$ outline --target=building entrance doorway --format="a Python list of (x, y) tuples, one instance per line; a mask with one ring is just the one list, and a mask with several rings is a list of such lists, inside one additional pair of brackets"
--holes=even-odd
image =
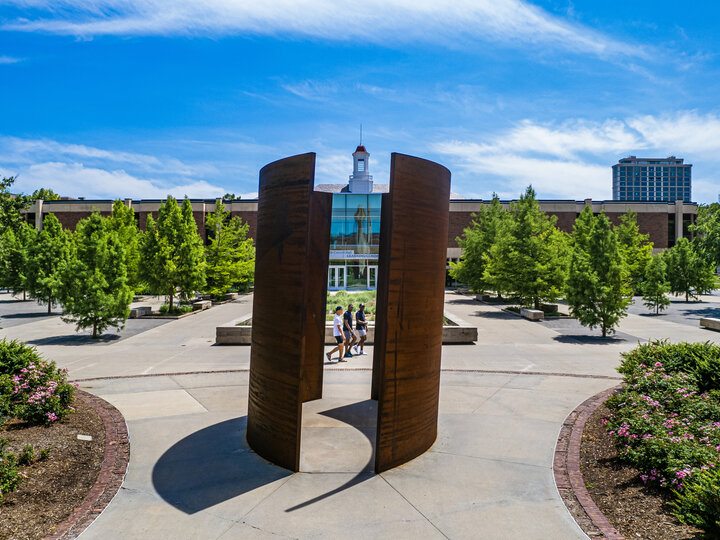
[(377, 288), (377, 272), (378, 266), (368, 266), (368, 280), (367, 285), (368, 289), (373, 290)]
[(328, 289), (333, 290), (342, 290), (346, 288), (346, 271), (345, 266), (329, 266), (328, 279)]

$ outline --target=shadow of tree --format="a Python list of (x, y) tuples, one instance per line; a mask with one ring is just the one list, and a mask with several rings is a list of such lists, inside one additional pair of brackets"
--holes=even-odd
[(622, 343), (629, 341), (628, 339), (615, 336), (610, 336), (606, 337), (589, 335), (560, 335), (553, 337), (553, 340), (561, 343), (580, 344), (590, 344), (605, 345)]
[(57, 313), (52, 313), (48, 314), (47, 312), (26, 312), (24, 313), (15, 313), (0, 315), (0, 318), (7, 319), (15, 319), (32, 318), (55, 317), (61, 314)]
[(34, 345), (53, 345), (76, 346), (80, 346), (90, 344), (97, 344), (99, 343), (106, 344), (112, 343), (122, 338), (117, 334), (104, 334), (96, 338), (92, 338), (92, 336), (88, 334), (70, 334), (68, 335), (47, 337), (27, 341), (27, 343)]

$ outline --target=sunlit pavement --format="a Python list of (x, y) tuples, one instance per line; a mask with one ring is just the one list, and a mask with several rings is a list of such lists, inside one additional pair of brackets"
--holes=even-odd
[[(72, 338), (74, 328), (56, 317), (32, 319), (0, 330), (0, 335), (36, 343), (43, 354), (69, 369), (70, 378), (82, 380), (81, 387), (113, 403), (124, 414), (130, 431), (131, 457), (125, 484), (106, 510), (85, 532), (82, 538), (142, 537), (147, 538), (411, 538), (584, 538), (556, 493), (551, 466), (556, 438), (565, 416), (586, 398), (618, 383), (616, 369), (620, 354), (646, 339), (667, 337), (672, 340), (717, 341), (719, 334), (661, 317), (632, 314), (621, 323), (617, 337), (604, 341), (572, 321), (530, 322), (452, 292), (446, 296), (446, 310), (479, 327), (478, 344), (444, 346), (438, 440), (429, 452), (401, 467), (376, 476), (372, 471), (376, 404), (369, 400), (371, 354), (326, 367), (323, 399), (304, 404), (301, 473), (292, 474), (261, 459), (248, 448), (244, 437), (247, 396), (249, 347), (214, 345), (215, 328), (252, 311), (252, 296), (180, 320), (134, 329), (121, 339), (98, 342)], [(719, 307), (715, 296), (703, 308)]]

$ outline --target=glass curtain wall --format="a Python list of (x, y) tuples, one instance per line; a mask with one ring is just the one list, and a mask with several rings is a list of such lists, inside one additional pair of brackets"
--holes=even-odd
[(329, 289), (363, 290), (376, 287), (376, 271), (379, 249), (381, 194), (341, 194), (333, 194), (330, 248), (330, 258)]

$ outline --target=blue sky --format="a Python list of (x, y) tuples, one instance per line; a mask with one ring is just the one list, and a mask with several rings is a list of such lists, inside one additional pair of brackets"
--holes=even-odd
[(0, 0), (0, 175), (17, 175), (16, 188), (27, 193), (42, 185), (69, 196), (155, 198), (169, 194), (211, 198), (229, 191), (251, 197), (257, 190), (257, 171), (266, 163), (295, 153), (318, 152), (316, 183), (345, 183), (362, 122), (376, 183), (387, 183), (390, 151), (418, 155), (445, 164), (453, 172), (453, 190), (467, 197), (515, 197), (531, 182), (541, 198), (611, 199), (611, 165), (627, 155), (683, 157), (693, 165), (693, 198), (700, 202), (716, 201), (720, 187), (720, 33), (716, 32), (720, 8), (715, 2), (626, 1), (420, 0), (275, 0), (263, 2), (232, 0)]

